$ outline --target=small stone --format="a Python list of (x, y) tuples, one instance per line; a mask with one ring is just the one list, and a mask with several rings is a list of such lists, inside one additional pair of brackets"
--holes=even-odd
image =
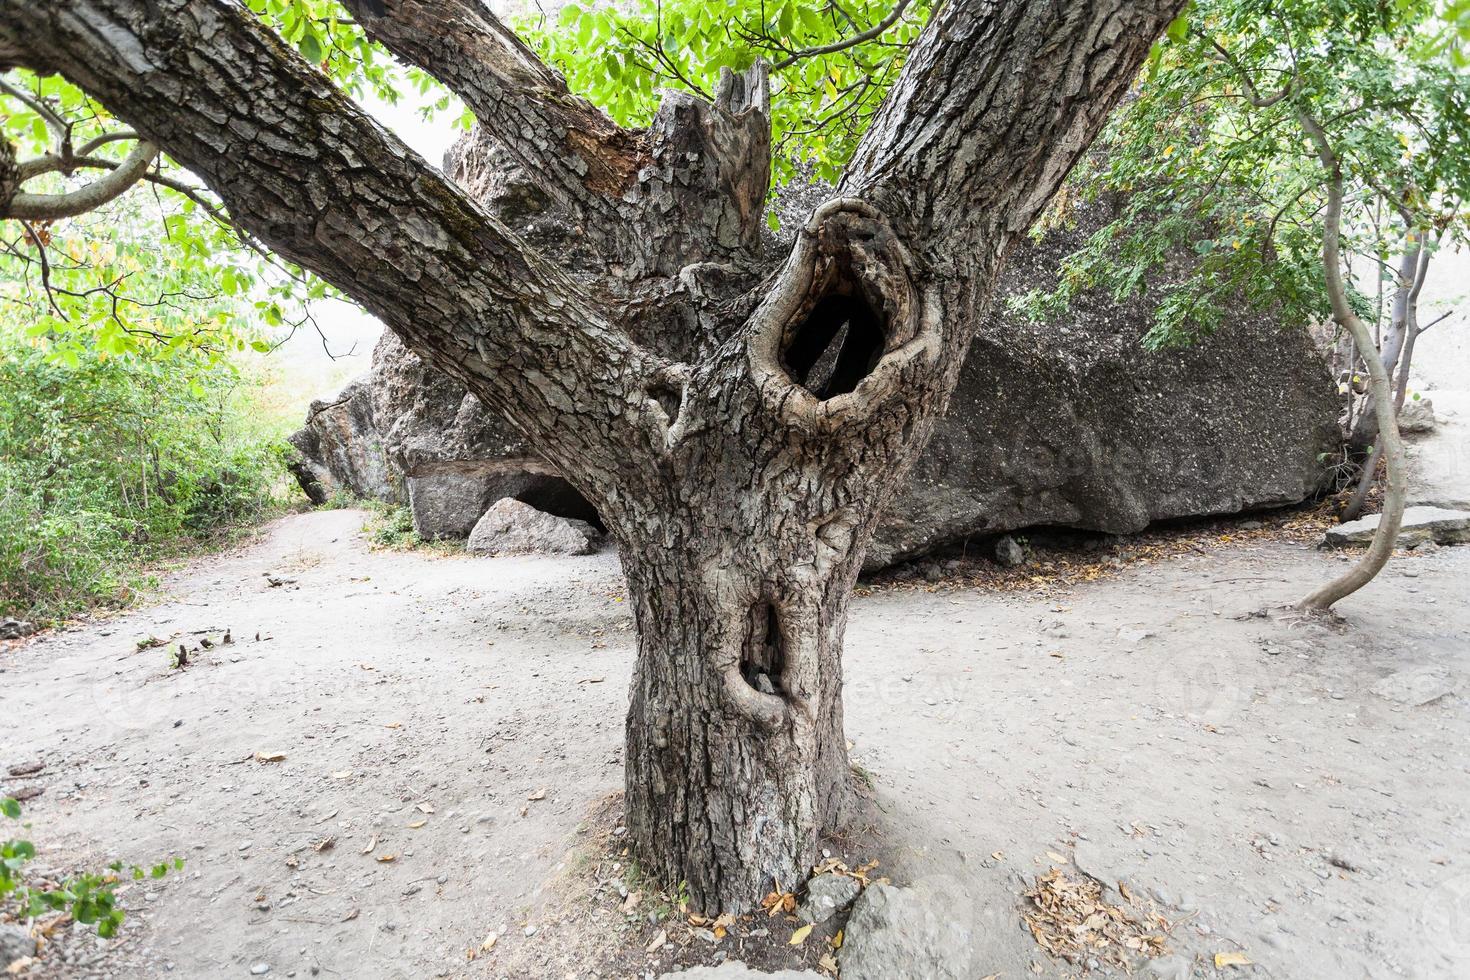
[(1019, 566), (1025, 562), (1025, 553), (1023, 548), (1012, 535), (1004, 535), (996, 541), (994, 551), (995, 560), (1004, 567), (1013, 568)]
[(797, 910), (797, 916), (802, 922), (814, 924), (823, 922), (856, 899), (861, 890), (861, 885), (857, 880), (845, 875), (829, 873), (816, 876), (807, 883), (807, 895)]
[(271, 969), (270, 964), (263, 962), (258, 962), (250, 967), (250, 974), (258, 976), (268, 974)]

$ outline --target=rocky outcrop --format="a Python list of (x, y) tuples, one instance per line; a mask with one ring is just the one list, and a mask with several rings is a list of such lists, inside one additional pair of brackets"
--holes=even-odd
[(446, 376), (427, 367), (392, 334), (385, 332), (374, 351), (371, 371), (347, 385), (337, 397), (312, 402), (305, 426), (288, 440), (301, 454), (292, 469), (307, 494), (318, 504), (339, 490), (353, 496), (410, 506), (416, 530), (424, 539), (466, 538), (492, 502), (510, 496), (552, 514), (595, 521), (595, 511), (502, 420)]
[[(1338, 398), (1323, 361), (1304, 329), (1282, 326), (1265, 313), (1234, 310), (1218, 330), (1190, 347), (1150, 351), (1141, 344), (1153, 316), (1149, 300), (1118, 302), (1105, 295), (1081, 296), (1062, 320), (1038, 325), (1008, 311), (1007, 297), (1053, 282), (1060, 261), (1102, 217), (1082, 214), (1076, 227), (1016, 248), (989, 319), (977, 333), (945, 418), (876, 533), (867, 564), (873, 569), (966, 539), (1042, 524), (1125, 534), (1165, 519), (1233, 513), (1299, 502), (1316, 492), (1323, 475), (1321, 456), (1337, 443)], [(372, 371), (332, 401), (313, 403), (306, 427), (291, 438), (304, 455), (297, 474), (320, 495), (338, 485), (360, 495), (409, 503), (419, 532), (428, 537), (465, 537), (491, 502), (508, 495), (560, 516), (593, 519), (592, 511), (523, 441), (454, 382), (427, 368), (390, 335), (376, 349)], [(496, 190), (502, 199), (519, 201), (514, 184)]]

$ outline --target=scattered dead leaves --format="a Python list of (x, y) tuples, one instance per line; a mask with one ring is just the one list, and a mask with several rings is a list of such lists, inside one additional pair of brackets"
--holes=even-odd
[(1029, 561), (1015, 568), (1005, 568), (986, 558), (964, 557), (937, 582), (928, 581), (918, 572), (931, 558), (883, 571), (857, 589), (857, 594), (908, 589), (932, 591), (942, 587), (978, 588), (995, 592), (1061, 593), (1078, 584), (1103, 579), (1133, 566), (1270, 542), (1289, 541), (1316, 543), (1328, 527), (1338, 524), (1329, 501), (1311, 509), (1198, 522), (1176, 527), (1152, 528), (1134, 535), (1095, 540), (1085, 547), (1076, 536), (1035, 534), (1029, 542)]
[(1101, 884), (1089, 878), (1071, 878), (1057, 868), (1051, 868), (1026, 895), (1028, 902), (1022, 913), (1024, 922), (1036, 941), (1048, 954), (1075, 964), (1094, 958), (1127, 970), (1132, 968), (1138, 958), (1154, 958), (1169, 951), (1164, 939), (1174, 924), (1151, 908), (1112, 906), (1103, 901)]

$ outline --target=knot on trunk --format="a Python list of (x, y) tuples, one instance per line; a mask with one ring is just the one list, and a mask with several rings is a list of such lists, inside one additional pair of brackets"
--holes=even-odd
[(920, 289), (914, 259), (882, 213), (860, 200), (835, 199), (818, 208), (801, 232), (787, 264), (776, 278), (775, 286), (755, 314), (749, 350), (752, 375), (770, 409), (805, 427), (832, 428), (868, 417), (889, 400), (903, 394), (905, 374), (932, 362), (939, 350), (939, 303), (937, 291)]

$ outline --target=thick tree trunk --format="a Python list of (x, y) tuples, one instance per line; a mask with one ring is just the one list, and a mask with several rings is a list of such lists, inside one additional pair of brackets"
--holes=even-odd
[(0, 63), (63, 72), (213, 187), (245, 230), (361, 302), (417, 352), (501, 412), (596, 505), (621, 546), (641, 640), (628, 720), (627, 810), (638, 859), (667, 883), (686, 882), (693, 902), (706, 909), (745, 910), (774, 882), (796, 885), (848, 798), (840, 655), (848, 598), (875, 523), (944, 408), (1011, 242), (1028, 228), (1092, 139), (1182, 0), (957, 0), (938, 7), (831, 201), (817, 209), (785, 257), (765, 252), (760, 235), (769, 162), (765, 70), (725, 76), (714, 104), (673, 93), (645, 133), (623, 132), (574, 95), (475, 0), (347, 0), (372, 36), (451, 85), (550, 200), (574, 240), (576, 261), (538, 251), (466, 193), (491, 181), (447, 181), (380, 128), (230, 0), (0, 0)]
[(846, 582), (774, 585), (734, 574), (703, 548), (693, 551), (646, 551), (629, 565), (628, 583), (640, 637), (627, 724), (625, 803), (628, 823), (645, 868), (663, 882), (684, 882), (703, 907), (714, 909), (746, 908), (775, 882), (792, 888), (815, 861), (819, 836), (837, 827), (847, 799), (849, 770), (842, 726), (841, 645), (849, 589)]

